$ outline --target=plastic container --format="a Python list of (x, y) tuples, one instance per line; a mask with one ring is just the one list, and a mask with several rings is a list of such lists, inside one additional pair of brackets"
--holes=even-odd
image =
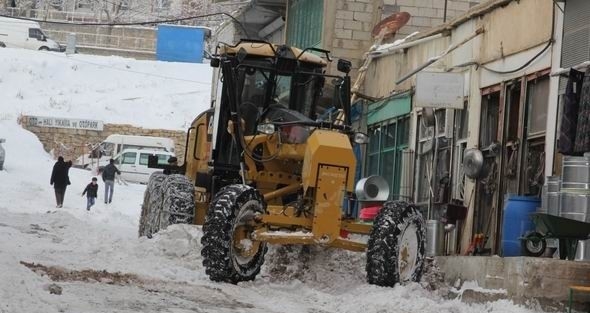
[(523, 255), (522, 241), (521, 238), (531, 231), (535, 231), (535, 226), (530, 217), (530, 214), (535, 212), (541, 203), (540, 199), (537, 197), (533, 197), (513, 195), (508, 195), (505, 204), (503, 213), (502, 236), (502, 255), (506, 257), (511, 256), (519, 256)]

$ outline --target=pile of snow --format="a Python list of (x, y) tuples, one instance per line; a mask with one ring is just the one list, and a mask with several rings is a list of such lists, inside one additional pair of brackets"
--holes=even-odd
[[(53, 161), (33, 134), (16, 124), (16, 113), (73, 116), (87, 111), (122, 122), (155, 122), (154, 111), (165, 111), (161, 105), (158, 110), (150, 106), (135, 112), (132, 120), (114, 112), (113, 103), (122, 103), (121, 96), (136, 87), (138, 95), (150, 94), (145, 103), (154, 105), (163, 98), (162, 94), (184, 88), (180, 80), (177, 86), (146, 83), (154, 77), (143, 80), (126, 80), (111, 76), (105, 77), (105, 70), (80, 65), (76, 71), (84, 74), (72, 80), (59, 73), (61, 58), (38, 60), (45, 58), (45, 54), (21, 51), (21, 56), (0, 50), (1, 66), (15, 69), (8, 73), (1, 70), (0, 94), (10, 96), (2, 104), (2, 112), (7, 112), (0, 117), (0, 137), (6, 138), (6, 171), (0, 171), (0, 299), (0, 312), (302, 312), (424, 312), (428, 313), (457, 312), (529, 313), (533, 312), (504, 300), (481, 304), (465, 304), (458, 299), (448, 300), (417, 284), (384, 288), (366, 284), (364, 270), (364, 254), (332, 249), (291, 247), (271, 247), (263, 271), (255, 281), (233, 285), (210, 282), (205, 273), (200, 255), (202, 228), (191, 225), (174, 225), (148, 239), (136, 237), (144, 185), (116, 185), (112, 204), (103, 204), (103, 185), (101, 180), (97, 204), (88, 213), (81, 192), (92, 177), (88, 170), (70, 169), (71, 184), (67, 190), (63, 209), (56, 209), (53, 192), (49, 179)], [(137, 276), (142, 281), (126, 283), (60, 280), (55, 281), (24, 266), (21, 262), (71, 270), (82, 270), (117, 272)], [(86, 98), (74, 92), (83, 90), (88, 95), (83, 112), (76, 105), (41, 105), (51, 88), (38, 85), (36, 78), (53, 75), (53, 80), (42, 80), (61, 91), (63, 98), (82, 102)], [(166, 75), (165, 66), (158, 62), (137, 61), (118, 58), (100, 58), (103, 63), (158, 68)], [(109, 91), (98, 97), (98, 81), (108, 86)], [(55, 284), (62, 288), (61, 295), (50, 294), (49, 289)], [(24, 89), (22, 99), (10, 95)], [(99, 57), (74, 56), (85, 60)], [(7, 76), (19, 80), (6, 83)], [(202, 104), (208, 99), (203, 92)], [(21, 65), (12, 67), (8, 62)], [(35, 89), (43, 91), (33, 95)], [(117, 84), (108, 83), (112, 78)]]
[(107, 123), (129, 124), (149, 128), (176, 129), (186, 129), (197, 115), (209, 107), (211, 90), (211, 67), (207, 64), (195, 64), (146, 61), (123, 58), (57, 53), (5, 48), (0, 50), (0, 87), (2, 98), (2, 108), (0, 118), (16, 118), (19, 114), (71, 118), (79, 118), (101, 120)]

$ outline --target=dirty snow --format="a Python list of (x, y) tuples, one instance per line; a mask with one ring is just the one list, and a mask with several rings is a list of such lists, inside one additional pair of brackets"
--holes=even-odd
[[(419, 284), (384, 288), (365, 284), (363, 254), (315, 247), (271, 247), (262, 272), (255, 281), (234, 285), (214, 283), (208, 280), (201, 264), (200, 247), (201, 228), (189, 225), (175, 225), (149, 239), (136, 237), (144, 185), (116, 185), (112, 205), (103, 204), (101, 181), (97, 204), (87, 213), (81, 192), (92, 176), (89, 171), (70, 169), (72, 185), (68, 187), (63, 209), (56, 209), (49, 177), (53, 161), (33, 134), (21, 128), (16, 121), (19, 113), (80, 117), (96, 116), (106, 121), (179, 128), (196, 114), (200, 104), (208, 103), (207, 94), (200, 84), (128, 73), (118, 70), (123, 68), (198, 81), (207, 81), (207, 72), (199, 65), (139, 61), (112, 57), (75, 56), (74, 58), (114, 66), (101, 68), (81, 63), (73, 70), (75, 63), (62, 56), (50, 56), (41, 52), (0, 49), (0, 93), (3, 97), (0, 107), (0, 137), (6, 138), (6, 170), (0, 173), (0, 312), (168, 312), (173, 313), (196, 312), (396, 312), (469, 313), (473, 312), (522, 313), (534, 312), (503, 300), (481, 304), (467, 304), (455, 299), (450, 301)], [(141, 99), (126, 107), (131, 94)], [(47, 96), (59, 99), (60, 105), (52, 105)], [(180, 112), (183, 116), (163, 112)]]

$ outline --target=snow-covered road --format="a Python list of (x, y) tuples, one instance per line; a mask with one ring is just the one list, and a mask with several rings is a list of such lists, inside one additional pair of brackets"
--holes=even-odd
[[(108, 122), (124, 122), (146, 127), (181, 128), (196, 115), (196, 104), (206, 104), (208, 93), (196, 83), (188, 81), (206, 81), (211, 72), (202, 66), (129, 60), (120, 58), (77, 56), (72, 59), (35, 52), (0, 49), (0, 138), (7, 138), (5, 171), (0, 171), (0, 313), (39, 312), (275, 312), (404, 312), (408, 313), (533, 312), (503, 300), (490, 303), (469, 305), (456, 299), (448, 300), (418, 284), (385, 288), (369, 285), (365, 282), (363, 254), (315, 248), (309, 253), (297, 248), (290, 250), (274, 247), (268, 253), (263, 271), (255, 281), (236, 285), (213, 283), (205, 275), (200, 254), (200, 227), (188, 225), (175, 225), (149, 239), (137, 237), (137, 226), (144, 185), (116, 185), (113, 204), (103, 204), (101, 180), (97, 205), (88, 213), (81, 192), (93, 175), (89, 171), (70, 169), (71, 184), (68, 188), (63, 208), (56, 210), (53, 192), (49, 179), (53, 161), (33, 134), (21, 128), (16, 122), (19, 113), (102, 119)], [(134, 95), (148, 99), (135, 108), (126, 99)], [(186, 96), (164, 97), (167, 92), (187, 92)], [(61, 287), (61, 294), (50, 293)], [(120, 69), (132, 69), (141, 75)], [(69, 70), (74, 77), (61, 73)]]

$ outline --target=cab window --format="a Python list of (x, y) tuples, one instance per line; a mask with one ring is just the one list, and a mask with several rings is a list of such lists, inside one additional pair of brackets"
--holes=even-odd
[(137, 153), (133, 152), (126, 152), (128, 153), (124, 153), (122, 157), (122, 164), (135, 164), (136, 158)]
[(35, 38), (39, 40), (41, 40), (44, 36), (44, 35), (40, 29), (36, 28), (29, 28), (29, 38)]
[(149, 154), (141, 153), (140, 156), (139, 161), (139, 165), (143, 165), (147, 166), (148, 164), (148, 159), (150, 155)]
[(168, 160), (170, 157), (169, 155), (165, 155), (160, 154), (156, 155), (158, 156), (158, 164), (168, 164)]

